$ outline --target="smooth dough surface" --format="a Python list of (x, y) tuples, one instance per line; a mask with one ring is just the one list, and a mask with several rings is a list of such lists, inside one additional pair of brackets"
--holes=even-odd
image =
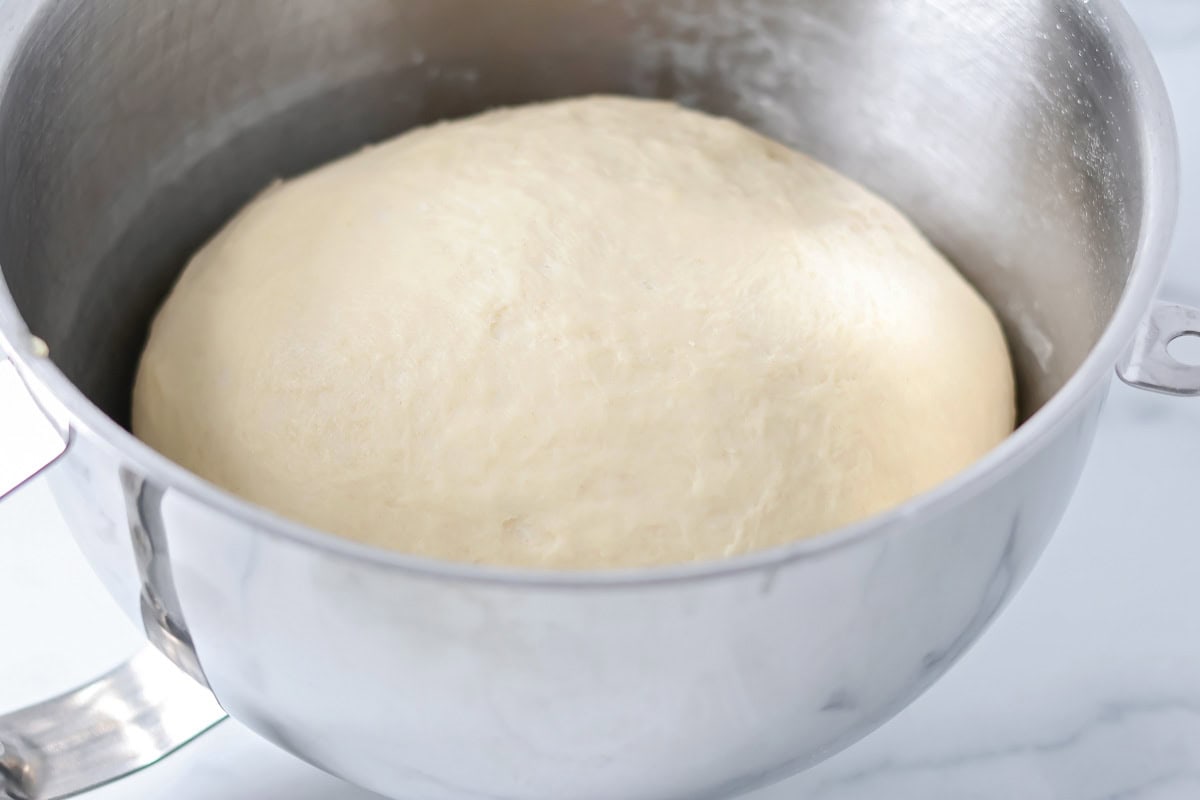
[(550, 568), (628, 567), (722, 557), (808, 537), (886, 509), (949, 478), (998, 443), (1014, 426), (1014, 381), (1002, 330), (985, 302), (897, 210), (846, 177), (740, 125), (658, 101), (594, 97), (507, 109), (416, 130), (272, 187), (252, 202), (194, 257), (154, 321), (132, 398), (134, 432), (146, 443), (219, 486), (307, 524), (375, 545), (443, 559)]

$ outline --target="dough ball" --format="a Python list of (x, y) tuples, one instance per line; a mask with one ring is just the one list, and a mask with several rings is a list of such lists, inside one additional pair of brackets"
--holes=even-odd
[(381, 547), (456, 561), (566, 569), (628, 567), (726, 557), (819, 534), (891, 507), (955, 474), (997, 444), (1014, 426), (1014, 380), (1002, 331), (987, 304), (895, 208), (836, 172), (738, 124), (659, 101), (595, 97), (500, 110), (411, 132), (267, 189), (192, 259), (153, 324), (134, 388), (133, 431), (149, 445), (221, 487), (312, 526)]

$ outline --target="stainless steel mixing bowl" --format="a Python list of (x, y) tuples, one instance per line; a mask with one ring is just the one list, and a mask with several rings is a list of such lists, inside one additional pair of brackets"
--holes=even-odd
[[(208, 686), (230, 715), (285, 749), (333, 773), (396, 798), (645, 799), (721, 797), (798, 771), (869, 732), (931, 684), (979, 634), (1021, 583), (1059, 520), (1085, 459), (1114, 365), (1123, 358), (1130, 381), (1165, 391), (1200, 393), (1200, 375), (1167, 356), (1166, 342), (1200, 326), (1192, 311), (1162, 305), (1149, 323), (1174, 210), (1176, 170), (1172, 120), (1159, 76), (1129, 19), (1113, 0), (365, 0), (107, 0), (15, 0), (0, 10), (0, 344), (40, 411), (22, 425), (48, 424), (67, 452), (46, 472), (77, 541), (124, 611), (172, 661)], [(297, 525), (224, 493), (148, 450), (127, 432), (131, 377), (149, 317), (192, 250), (264, 184), (413, 125), (501, 104), (597, 91), (657, 95), (737, 118), (829, 161), (901, 205), (995, 305), (1015, 351), (1024, 423), (1010, 439), (960, 477), (884, 515), (813, 540), (726, 561), (624, 572), (553, 574), (435, 562), (371, 549)], [(83, 768), (54, 746), (44, 724), (10, 716), (0, 755), (12, 793), (53, 795)], [(144, 757), (187, 732), (169, 737), (127, 736)], [(87, 703), (75, 702), (84, 747), (90, 742)], [(103, 687), (145, 680), (145, 668), (126, 672)]]

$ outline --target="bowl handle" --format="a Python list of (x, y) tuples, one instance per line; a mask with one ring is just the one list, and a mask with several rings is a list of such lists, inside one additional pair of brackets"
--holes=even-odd
[(1134, 387), (1176, 396), (1200, 396), (1200, 365), (1187, 364), (1172, 356), (1168, 348), (1175, 340), (1188, 336), (1200, 336), (1200, 309), (1159, 301), (1139, 328), (1129, 349), (1117, 365), (1117, 373), (1124, 382)]
[(83, 792), (149, 766), (223, 720), (226, 716), (210, 693), (153, 649), (147, 648), (126, 663), (89, 684), (55, 698), (0, 717), (0, 796), (17, 800), (55, 800)]
[[(225, 718), (211, 693), (153, 649), (148, 647), (125, 664), (85, 686), (55, 698), (0, 716), (0, 797), (21, 800), (52, 800), (86, 791), (154, 763)], [(15, 365), (0, 352), (0, 499), (59, 459), (68, 450), (71, 438), (44, 412), (25, 385)]]
[(26, 481), (38, 474), (64, 454), (69, 445), (70, 433), (62, 431), (41, 408), (25, 385), (14, 363), (0, 351), (0, 499)]

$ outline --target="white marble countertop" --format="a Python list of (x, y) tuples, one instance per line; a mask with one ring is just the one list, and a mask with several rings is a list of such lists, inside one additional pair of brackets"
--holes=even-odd
[[(1167, 399), (1117, 386), (1107, 408), (1089, 466), (1062, 527), (1027, 585), (979, 644), (926, 695), (866, 740), (801, 776), (753, 795), (752, 800), (941, 800), (1191, 800), (1200, 796), (1200, 402)], [(0, 650), (0, 711), (14, 708), (83, 682), (135, 652), (139, 638), (117, 612), (78, 554), (44, 486), (34, 482), (0, 505), (0, 605), (5, 621)], [(368, 800), (374, 796), (307, 767), (229, 720), (158, 765), (84, 796), (89, 800), (130, 800), (147, 798), (249, 800)], [(1156, 51), (1176, 107), (1183, 150), (1183, 204), (1164, 297), (1200, 305), (1200, 0), (1130, 0), (1129, 6)]]

